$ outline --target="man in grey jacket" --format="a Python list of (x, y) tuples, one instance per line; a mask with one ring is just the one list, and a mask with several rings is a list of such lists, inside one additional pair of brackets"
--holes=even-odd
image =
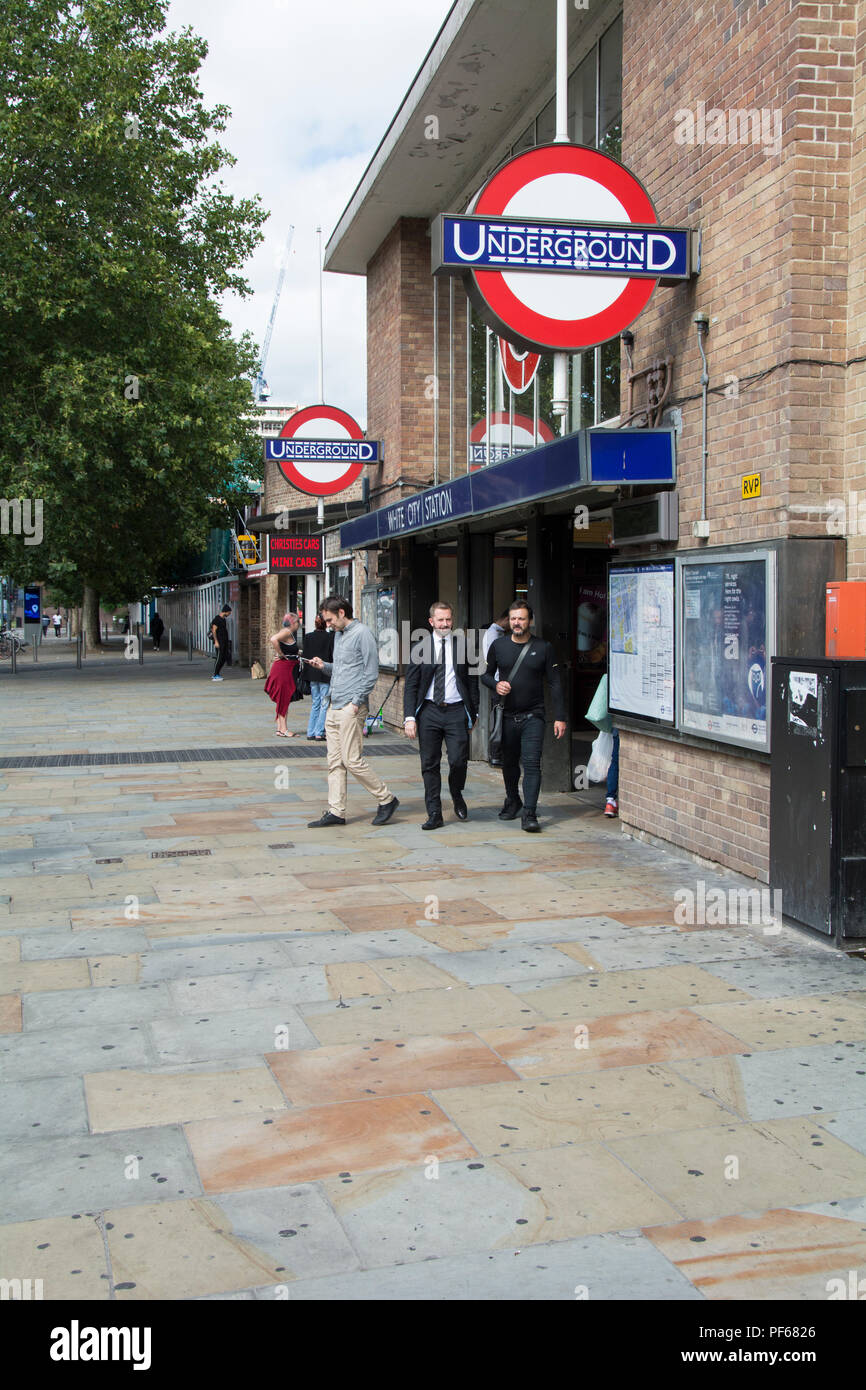
[(310, 828), (346, 825), (347, 773), (351, 773), (378, 801), (379, 808), (371, 824), (382, 825), (390, 819), (399, 803), (362, 756), (362, 730), (368, 706), (369, 695), (377, 680), (379, 671), (376, 641), (369, 629), (354, 619), (350, 602), (339, 596), (326, 599), (321, 606), (322, 615), (335, 634), (333, 662), (326, 662), (317, 656), (309, 662), (330, 677), (330, 704), (325, 725), (328, 765), (328, 809), (319, 819), (309, 824)]

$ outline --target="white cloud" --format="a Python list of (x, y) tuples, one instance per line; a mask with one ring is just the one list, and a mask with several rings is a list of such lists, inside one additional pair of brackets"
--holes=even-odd
[[(227, 189), (241, 197), (259, 193), (271, 216), (265, 228), (265, 241), (245, 268), (254, 296), (225, 302), (224, 311), (238, 333), (247, 329), (261, 345), (271, 310), (287, 228), (294, 223), (295, 233), (266, 370), (272, 401), (308, 404), (318, 399), (317, 278), (317, 224), (325, 244), (451, 5), (451, 0), (318, 0), (172, 0), (167, 19), (172, 30), (189, 25), (210, 44), (199, 79), (207, 105), (228, 104), (233, 115), (222, 141), (238, 160), (222, 177)], [(328, 402), (342, 406), (366, 423), (365, 283), (363, 278), (329, 274), (324, 277), (325, 396)]]

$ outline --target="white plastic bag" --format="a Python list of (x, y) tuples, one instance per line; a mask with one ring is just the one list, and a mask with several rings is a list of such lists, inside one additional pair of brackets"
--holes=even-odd
[(595, 783), (604, 782), (607, 777), (611, 761), (613, 749), (613, 733), (606, 731), (600, 731), (593, 743), (590, 757), (587, 767), (587, 776), (589, 781)]

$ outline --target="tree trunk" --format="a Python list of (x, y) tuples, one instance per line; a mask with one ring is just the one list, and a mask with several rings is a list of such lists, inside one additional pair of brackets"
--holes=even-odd
[(83, 623), (88, 649), (102, 644), (101, 634), (99, 622), (99, 595), (96, 589), (86, 583), (84, 589), (83, 612)]

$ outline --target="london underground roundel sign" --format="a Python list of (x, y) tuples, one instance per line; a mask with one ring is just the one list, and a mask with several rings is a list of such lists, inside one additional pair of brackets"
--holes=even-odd
[[(343, 409), (327, 405), (315, 405), (298, 410), (284, 425), (277, 439), (267, 441), (266, 456), (276, 461), (285, 478), (300, 491), (313, 496), (331, 496), (345, 490), (357, 480), (366, 464), (374, 461), (376, 444), (364, 440), (364, 433), (357, 421)], [(294, 442), (281, 446), (282, 440)]]
[(434, 273), (463, 274), (468, 294), (488, 326), (517, 347), (543, 353), (584, 350), (611, 339), (628, 327), (646, 306), (659, 279), (671, 281), (689, 278), (692, 272), (690, 230), (660, 226), (651, 199), (639, 180), (616, 160), (588, 147), (562, 143), (528, 149), (499, 167), (482, 188), (465, 216), (442, 215), (434, 226)]
[(540, 354), (517, 350), (506, 340), (501, 337), (497, 339), (499, 355), (506, 381), (513, 392), (519, 394), (528, 389), (536, 374), (540, 360)]

